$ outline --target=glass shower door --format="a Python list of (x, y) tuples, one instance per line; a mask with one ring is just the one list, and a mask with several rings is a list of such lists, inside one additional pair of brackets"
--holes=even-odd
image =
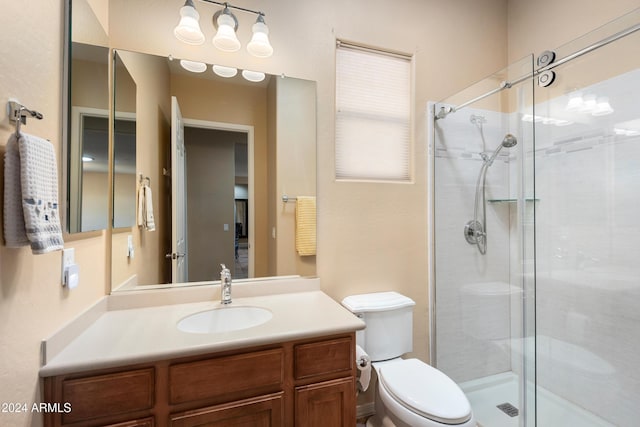
[[(549, 87), (536, 89), (536, 106), (528, 126), (535, 129), (535, 174), (536, 210), (536, 257), (537, 425), (543, 427), (638, 426), (640, 418), (640, 255), (640, 51), (640, 30), (554, 68), (555, 82)], [(558, 59), (570, 55), (624, 30), (640, 24), (640, 12), (635, 12), (556, 50)]]
[(525, 111), (533, 106), (533, 79), (519, 79), (533, 73), (533, 57), (527, 57), (465, 90), (434, 105), (434, 135), (430, 147), (433, 170), (432, 243), (435, 249), (432, 261), (432, 313), (431, 325), (432, 363), (458, 383), (468, 396), (477, 422), (486, 427), (523, 426), (535, 417), (535, 366), (533, 220), (536, 202), (533, 193), (533, 127), (522, 120)]

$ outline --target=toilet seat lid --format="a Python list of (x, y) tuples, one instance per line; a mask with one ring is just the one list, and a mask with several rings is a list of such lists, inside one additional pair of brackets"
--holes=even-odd
[(469, 420), (471, 416), (471, 407), (466, 396), (454, 381), (440, 371), (417, 359), (408, 359), (399, 362), (381, 366), (378, 371), (380, 382), (391, 395), (401, 404), (412, 411), (437, 422), (448, 424), (461, 424)]

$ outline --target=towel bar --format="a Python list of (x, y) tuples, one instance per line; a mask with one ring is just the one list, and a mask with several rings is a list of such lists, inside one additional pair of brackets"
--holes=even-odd
[(16, 100), (14, 99), (9, 99), (7, 106), (7, 111), (9, 118), (9, 120), (15, 122), (16, 129), (16, 133), (19, 133), (20, 131), (21, 124), (26, 124), (26, 120), (27, 116), (25, 112), (35, 118), (39, 120), (43, 119), (43, 115), (35, 110), (31, 110), (27, 108)]

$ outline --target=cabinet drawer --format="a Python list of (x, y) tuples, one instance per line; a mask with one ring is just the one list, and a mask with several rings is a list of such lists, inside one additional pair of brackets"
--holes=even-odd
[(72, 408), (71, 412), (63, 414), (62, 418), (63, 424), (78, 422), (106, 416), (111, 416), (145, 410), (152, 408), (154, 404), (154, 368), (147, 368), (138, 370), (80, 378), (64, 380), (62, 384), (62, 402), (69, 402)]
[(155, 423), (154, 424), (154, 420), (153, 416), (148, 418), (144, 418), (144, 419), (128, 421), (120, 423), (114, 424), (110, 424), (106, 427), (154, 427)]
[(209, 359), (200, 361), (183, 363), (174, 365), (169, 368), (170, 404), (176, 404), (201, 400), (211, 399), (223, 401), (281, 390), (284, 382), (284, 356), (283, 349), (275, 349)]
[(257, 426), (274, 427), (283, 425), (284, 405), (283, 392), (278, 393), (245, 400), (171, 415), (170, 427), (182, 427), (203, 426), (212, 427)]
[(294, 372), (296, 380), (304, 379), (327, 374), (350, 372), (354, 366), (355, 358), (352, 339), (348, 337), (330, 340), (296, 345), (294, 350), (295, 358)]

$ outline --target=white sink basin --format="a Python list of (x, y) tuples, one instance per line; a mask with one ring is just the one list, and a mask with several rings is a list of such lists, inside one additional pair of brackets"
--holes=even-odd
[(222, 307), (196, 313), (188, 316), (180, 320), (177, 325), (178, 329), (184, 332), (206, 334), (227, 332), (250, 328), (263, 324), (272, 318), (272, 314), (269, 310), (259, 307), (243, 306), (230, 306), (228, 307)]

